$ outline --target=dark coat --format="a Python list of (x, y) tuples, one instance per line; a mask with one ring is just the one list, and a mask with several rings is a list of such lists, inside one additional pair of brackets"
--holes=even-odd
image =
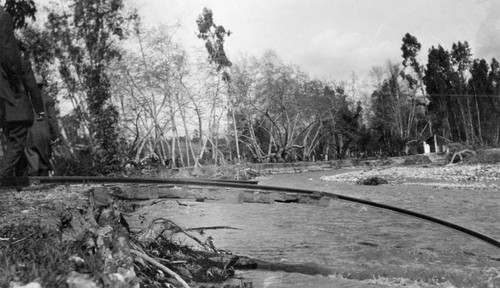
[(5, 121), (4, 117), (5, 111), (4, 107), (6, 101), (11, 101), (14, 97), (14, 91), (12, 91), (10, 82), (13, 74), (17, 76), (13, 78), (19, 78), (18, 76), (22, 74), (20, 54), (14, 34), (13, 29), (12, 19), (9, 14), (5, 12), (4, 8), (0, 5), (0, 125), (3, 126)]
[(45, 106), (45, 113), (46, 117), (40, 121), (35, 121), (33, 125), (29, 130), (27, 140), (26, 153), (29, 169), (29, 175), (36, 176), (44, 176), (38, 172), (44, 171), (53, 170), (50, 160), (52, 157), (52, 142), (61, 137), (55, 113), (55, 103), (53, 99), (42, 93)]
[(36, 108), (37, 111), (43, 111), (43, 103), (40, 92), (37, 87), (35, 77), (29, 61), (21, 59), (17, 42), (13, 34), (11, 17), (0, 7), (0, 98), (0, 126), (4, 126), (8, 122), (32, 122), (34, 117), (33, 114), (33, 107), (31, 102), (37, 103)]
[(9, 75), (9, 81), (16, 81), (20, 83), (22, 76), (21, 55), (18, 47), (18, 43), (14, 35), (12, 18), (10, 16), (4, 9), (0, 4), (0, 65), (3, 69), (6, 74)]
[(40, 90), (38, 89), (33, 71), (32, 72), (30, 61), (23, 59), (22, 61), (23, 83), (24, 91), (20, 91), (14, 94), (15, 96), (2, 104), (0, 108), (3, 112), (4, 122), (16, 122), (20, 121), (27, 122), (33, 122), (34, 118), (34, 115), (32, 102), (37, 104), (37, 112), (43, 112), (43, 102)]

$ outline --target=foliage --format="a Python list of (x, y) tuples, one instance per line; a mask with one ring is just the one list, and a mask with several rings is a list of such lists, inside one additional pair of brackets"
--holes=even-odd
[(354, 151), (359, 147), (357, 143), (362, 125), (362, 109), (360, 103), (353, 101), (346, 91), (347, 83), (329, 83), (311, 78), (297, 67), (285, 64), (274, 51), (268, 51), (260, 58), (242, 58), (233, 66), (232, 92), (235, 98), (238, 132), (244, 148), (242, 151), (246, 158), (256, 161), (287, 161), (321, 159), (326, 155), (331, 154), (338, 158), (346, 157), (349, 150)]
[(451, 52), (440, 46), (429, 49), (427, 68), (425, 72), (424, 81), (430, 101), (428, 109), (436, 133), (455, 142), (463, 142), (471, 146), (492, 147), (499, 145), (500, 131), (500, 115), (497, 111), (499, 107), (499, 85), (500, 73), (497, 60), (493, 58), (490, 65), (483, 59), (472, 59), (471, 49), (467, 41), (452, 44)]
[(118, 112), (115, 106), (110, 103), (110, 85), (107, 67), (111, 61), (121, 56), (115, 42), (123, 39), (126, 35), (124, 28), (129, 20), (135, 17), (135, 14), (126, 15), (122, 0), (98, 0), (88, 1), (74, 0), (67, 8), (59, 12), (53, 11), (49, 14), (47, 26), (49, 34), (54, 43), (54, 52), (59, 64), (59, 72), (68, 93), (68, 96), (75, 106), (77, 114), (92, 148), (98, 151), (91, 156), (98, 157), (93, 160), (97, 173), (106, 174), (119, 170), (123, 166), (118, 156), (118, 133), (117, 128)]
[(33, 20), (37, 19), (35, 17), (37, 10), (34, 0), (6, 0), (4, 7), (6, 11), (10, 14), (13, 19), (14, 28), (18, 29), (19, 28), (23, 28), (27, 26), (26, 18), (30, 18)]
[(410, 87), (411, 88), (421, 83), (422, 77), (422, 68), (417, 59), (418, 53), (420, 52), (421, 46), (416, 37), (408, 33), (407, 33), (403, 39), (403, 43), (401, 49), (403, 53), (402, 55), (403, 59), (403, 67), (411, 67), (418, 78), (416, 79), (409, 74), (403, 74), (402, 76), (407, 80)]
[[(232, 64), (230, 60), (228, 59), (224, 49), (225, 36), (230, 36), (231, 32), (227, 30), (221, 25), (216, 25), (213, 20), (213, 11), (205, 7), (202, 14), (198, 16), (196, 22), (198, 26), (198, 30), (199, 32), (197, 36), (205, 42), (205, 46), (209, 55), (209, 59), (210, 63), (215, 63), (217, 66), (217, 72), (226, 67), (230, 67)], [(222, 78), (225, 80), (229, 80), (229, 75), (225, 71)]]
[(114, 70), (111, 74), (114, 90), (114, 99), (122, 115), (122, 120), (121, 124), (123, 136), (131, 140), (131, 148), (134, 161), (138, 162), (149, 155), (157, 158), (164, 166), (169, 159), (175, 159), (179, 152), (175, 144), (170, 144), (167, 138), (167, 134), (172, 133), (177, 137), (176, 115), (184, 115), (188, 100), (183, 82), (188, 72), (186, 52), (176, 39), (176, 33), (177, 27), (164, 25), (143, 31), (137, 21), (135, 35), (140, 44), (138, 51), (131, 49), (123, 55), (122, 59), (113, 63)]
[(425, 121), (425, 112), (421, 107), (425, 104), (424, 99), (419, 93), (412, 81), (402, 75), (399, 65), (388, 63), (388, 77), (384, 80), (382, 84), (372, 95), (374, 119), (372, 128), (380, 131), (381, 138), (385, 147), (384, 149), (389, 155), (394, 156), (410, 152), (409, 144), (412, 142), (420, 142), (423, 128), (422, 122)]

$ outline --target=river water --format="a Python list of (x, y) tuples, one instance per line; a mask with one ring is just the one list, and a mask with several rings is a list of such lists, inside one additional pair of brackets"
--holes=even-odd
[[(335, 273), (330, 277), (304, 275), (292, 273), (257, 271), (238, 271), (236, 275), (252, 281), (255, 287), (500, 287), (500, 249), (449, 229), (414, 218), (361, 205), (338, 201), (331, 201), (328, 207), (291, 203), (257, 204), (253, 203), (231, 204), (181, 201), (190, 206), (181, 206), (175, 201), (165, 201), (155, 205), (153, 216), (165, 217), (186, 228), (217, 226), (229, 226), (237, 229), (206, 230), (201, 238), (211, 236), (216, 247), (229, 250), (234, 254), (245, 255), (262, 260), (287, 264), (310, 263), (331, 268)], [(376, 200), (394, 205), (393, 193), (386, 189), (386, 196)], [(446, 207), (440, 207), (442, 213), (446, 213)], [(311, 175), (301, 175), (306, 179), (310, 179)], [(348, 190), (336, 186), (336, 190)], [(415, 205), (407, 201), (406, 206)], [(351, 191), (354, 195), (361, 192)]]

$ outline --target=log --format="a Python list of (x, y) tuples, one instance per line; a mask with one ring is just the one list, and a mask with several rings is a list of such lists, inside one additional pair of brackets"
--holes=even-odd
[[(335, 271), (331, 268), (322, 266), (318, 264), (314, 263), (288, 264), (280, 263), (276, 263), (255, 259), (245, 256), (238, 256), (238, 260), (234, 266), (235, 269), (244, 270), (253, 270), (257, 269), (271, 271), (282, 271), (290, 273), (298, 273), (308, 275), (322, 275), (324, 276), (333, 275)], [(212, 261), (223, 265), (231, 260), (234, 255), (220, 254), (203, 251), (196, 251), (196, 252)]]
[(189, 231), (198, 231), (209, 230), (226, 229), (241, 230), (240, 228), (236, 228), (228, 226), (210, 226), (206, 227), (202, 227), (188, 228), (184, 230)]

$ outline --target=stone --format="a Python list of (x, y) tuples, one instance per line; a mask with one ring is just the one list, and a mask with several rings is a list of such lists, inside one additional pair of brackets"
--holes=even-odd
[(269, 192), (261, 192), (257, 191), (253, 193), (253, 201), (254, 203), (258, 203), (269, 204), (273, 202), (271, 198), (271, 193)]
[(157, 189), (159, 198), (187, 198), (188, 196), (188, 191), (186, 187), (176, 187), (172, 185), (158, 185)]
[(74, 271), (72, 272), (71, 272), (66, 281), (66, 284), (67, 282), (69, 288), (97, 288), (99, 287), (96, 283), (91, 280), (89, 275), (80, 273)]
[(17, 282), (11, 282), (9, 286), (9, 288), (42, 288), (41, 284), (37, 282), (31, 282), (25, 285), (23, 285)]
[(158, 188), (154, 185), (138, 185), (132, 184), (134, 185), (124, 185), (116, 188), (116, 192), (115, 195), (119, 197), (128, 199), (133, 200), (145, 200), (158, 199)]
[(102, 207), (106, 207), (110, 205), (111, 203), (111, 196), (107, 188), (107, 187), (102, 186), (100, 187), (94, 187), (92, 190), (93, 198), (95, 202), (95, 206), (99, 208)]

